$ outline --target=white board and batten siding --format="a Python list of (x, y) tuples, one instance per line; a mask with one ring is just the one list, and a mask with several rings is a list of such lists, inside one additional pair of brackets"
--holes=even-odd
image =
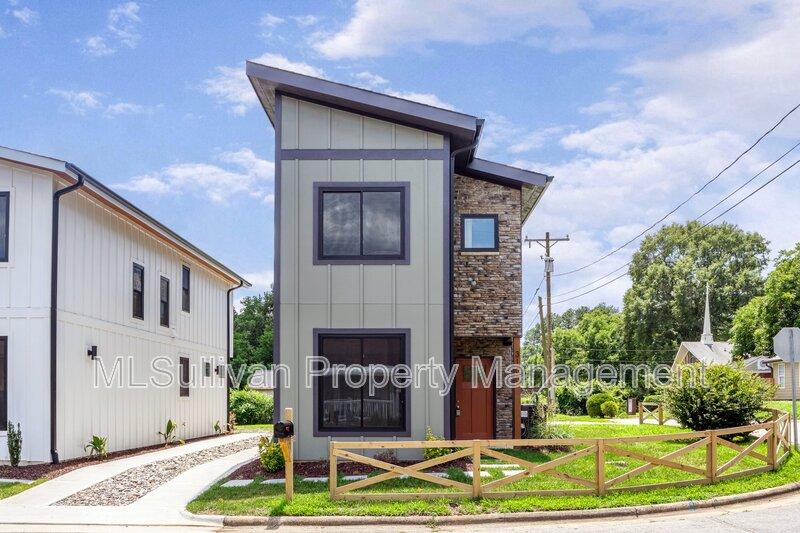
[[(225, 381), (214, 370), (225, 362), (228, 312), (226, 293), (231, 283), (188, 260), (141, 228), (81, 193), (63, 197), (61, 209), (59, 265), (60, 269), (58, 359), (59, 388), (58, 445), (62, 459), (84, 455), (83, 447), (93, 434), (108, 437), (109, 450), (121, 450), (157, 444), (168, 418), (179, 424), (178, 438), (187, 439), (211, 434), (217, 420), (223, 428), (227, 420)], [(95, 386), (95, 376), (100, 362), (90, 360), (86, 350), (95, 344), (107, 376), (112, 376), (115, 359), (120, 357), (125, 360), (120, 369), (124, 387)], [(132, 270), (134, 262), (144, 267), (144, 321), (132, 317)], [(188, 397), (179, 397), (179, 357), (188, 357), (195, 378)], [(160, 326), (160, 280), (162, 276), (170, 280), (170, 328)], [(181, 310), (181, 280), (183, 264), (191, 269), (191, 305), (189, 314)], [(166, 383), (151, 365), (158, 358), (160, 368), (170, 371), (177, 378), (168, 388), (154, 387), (149, 378)], [(210, 379), (205, 377), (204, 362), (212, 363)]]
[[(0, 337), (8, 337), (8, 387), (15, 392), (8, 397), (9, 420), (20, 425), (24, 432), (22, 460), (28, 462), (49, 458), (49, 428), (46, 423), (49, 419), (49, 344), (51, 212), (53, 182), (51, 174), (0, 160), (0, 191), (10, 191), (10, 212), (9, 261), (0, 265)], [(8, 460), (6, 433), (4, 427), (0, 432), (0, 460)]]
[[(411, 363), (424, 363), (430, 357), (442, 363), (444, 336), (444, 219), (443, 215), (446, 163), (443, 159), (398, 160), (318, 160), (282, 159), (281, 164), (280, 195), (280, 362), (293, 369), (289, 383), (281, 376), (280, 407), (293, 407), (297, 433), (296, 456), (304, 460), (327, 457), (328, 437), (313, 437), (313, 394), (305, 388), (305, 358), (314, 354), (314, 328), (410, 329)], [(313, 265), (313, 183), (338, 182), (410, 182), (410, 265)], [(285, 149), (443, 149), (442, 136), (282, 96), (281, 147)], [(426, 426), (438, 434), (444, 433), (444, 399), (435, 390), (409, 388), (410, 418), (407, 422), (413, 439), (423, 439)]]

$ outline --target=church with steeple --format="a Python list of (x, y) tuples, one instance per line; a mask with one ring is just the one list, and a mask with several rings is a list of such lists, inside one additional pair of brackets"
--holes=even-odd
[(731, 363), (733, 359), (732, 352), (732, 343), (715, 341), (711, 329), (710, 296), (709, 287), (707, 283), (704, 317), (703, 322), (703, 332), (699, 341), (690, 341), (682, 342), (680, 345), (673, 363), (673, 369), (683, 364), (691, 364), (699, 362), (705, 365), (718, 364), (727, 364)]

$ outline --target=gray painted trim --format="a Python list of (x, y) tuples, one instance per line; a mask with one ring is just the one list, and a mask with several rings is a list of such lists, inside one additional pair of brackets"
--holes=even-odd
[(282, 159), (317, 160), (437, 160), (448, 158), (449, 154), (443, 149), (282, 149), (280, 155)]
[[(275, 111), (276, 116), (275, 125), (275, 147), (274, 194), (275, 198), (274, 205), (273, 270), (274, 274), (273, 281), (273, 326), (275, 332), (273, 346), (273, 365), (280, 365), (280, 341), (281, 337), (280, 322), (281, 238), (281, 178), (282, 162), (280, 158), (281, 152), (281, 125), (282, 103), (280, 94), (276, 94)], [(273, 416), (274, 422), (279, 421), (282, 415), (281, 398), (280, 371), (275, 375), (274, 390), (274, 403)]]
[[(371, 113), (390, 121), (401, 121), (406, 123), (457, 135), (461, 141), (469, 144), (474, 137), (477, 127), (477, 117), (367, 90), (248, 61), (245, 69), (249, 78), (259, 80), (262, 89), (284, 92), (288, 94), (314, 99), (329, 104), (337, 104), (358, 112)], [(269, 102), (267, 97), (267, 102), (261, 102), (269, 114)], [(262, 96), (261, 91), (256, 91), (261, 101)]]
[[(404, 411), (405, 421), (405, 428), (402, 432), (380, 431), (341, 431), (319, 430), (318, 425), (318, 418), (319, 412), (318, 405), (319, 395), (315, 380), (313, 386), (313, 414), (312, 425), (314, 437), (358, 437), (362, 436), (377, 437), (411, 437), (411, 395), (408, 387), (406, 390)], [(313, 328), (313, 353), (315, 357), (319, 356), (319, 337), (325, 335), (351, 335), (355, 336), (366, 335), (404, 335), (404, 359), (403, 364), (410, 365), (411, 361), (411, 330), (407, 328), (388, 328), (364, 329), (344, 328), (340, 329), (334, 328)]]
[[(453, 285), (453, 253), (452, 230), (453, 190), (452, 190), (454, 177), (451, 156), (445, 158), (443, 182), (444, 191), (443, 198), (443, 287), (443, 347), (442, 360), (448, 373), (453, 363), (453, 353), (452, 349), (454, 333), (453, 326), (453, 301), (452, 297)], [(454, 395), (452, 391), (443, 397), (444, 405), (443, 436), (447, 439), (451, 438), (452, 434), (451, 426), (454, 419)], [(451, 151), (449, 135), (444, 137), (444, 148), (449, 154)]]
[(498, 183), (516, 186), (532, 185), (542, 187), (554, 178), (541, 173), (526, 170), (486, 160), (475, 158), (465, 168), (457, 170), (458, 172), (469, 177), (476, 177), (491, 180), (496, 180)]
[[(410, 182), (326, 182), (313, 182), (313, 211), (312, 232), (313, 248), (312, 257), (314, 265), (410, 265), (411, 250), (410, 243)], [(327, 190), (348, 189), (371, 189), (374, 188), (402, 188), (404, 209), (403, 218), (403, 245), (404, 253), (402, 258), (388, 258), (372, 259), (368, 257), (340, 259), (320, 258), (319, 253), (319, 246), (320, 236), (319, 232), (320, 214), (319, 198), (321, 193)]]

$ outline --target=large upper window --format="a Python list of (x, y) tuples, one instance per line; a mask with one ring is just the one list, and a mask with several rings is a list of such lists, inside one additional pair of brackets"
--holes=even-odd
[(497, 215), (462, 215), (462, 226), (461, 230), (462, 244), (462, 250), (469, 251), (498, 251), (498, 219)]
[(160, 279), (160, 326), (169, 328), (170, 324), (170, 280), (162, 276)]
[[(328, 359), (331, 369), (324, 375), (316, 378), (317, 412), (317, 430), (323, 432), (355, 432), (359, 433), (380, 432), (403, 432), (406, 428), (406, 390), (392, 385), (386, 374), (396, 365), (405, 363), (406, 335), (363, 335), (327, 334), (318, 336), (318, 354)], [(346, 381), (346, 375), (350, 375), (350, 386)], [(372, 368), (368, 365), (379, 365)]]
[(322, 261), (349, 261), (356, 262), (385, 261), (404, 261), (407, 257), (407, 186), (394, 184), (358, 184), (354, 185), (328, 184), (317, 186), (316, 259)]
[(190, 268), (184, 265), (182, 268), (182, 310), (187, 313), (191, 312), (190, 311), (190, 291), (191, 273)]
[(138, 319), (144, 320), (144, 267), (134, 263), (133, 266), (132, 293), (132, 317)]
[(0, 337), (0, 431), (4, 431), (7, 427), (8, 423), (8, 367), (7, 344), (7, 337)]
[(7, 262), (9, 257), (9, 236), (10, 232), (9, 228), (10, 224), (10, 192), (0, 192), (0, 262)]

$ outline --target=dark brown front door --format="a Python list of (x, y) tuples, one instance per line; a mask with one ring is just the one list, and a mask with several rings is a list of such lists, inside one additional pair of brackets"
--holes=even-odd
[[(456, 394), (456, 418), (455, 433), (456, 439), (491, 439), (493, 435), (494, 407), (494, 383), (484, 386), (480, 378), (476, 377), (477, 385), (473, 387), (472, 376), (478, 369), (473, 367), (473, 360), (466, 358), (457, 358), (455, 362), (459, 365), (455, 380)], [(491, 365), (491, 359), (482, 359), (484, 374), (488, 376)], [(476, 368), (479, 363), (475, 362)]]

